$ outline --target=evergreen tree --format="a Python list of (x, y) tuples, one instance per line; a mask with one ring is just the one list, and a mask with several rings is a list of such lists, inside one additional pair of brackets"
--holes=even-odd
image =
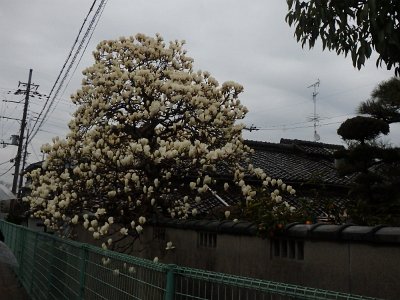
[(383, 224), (400, 225), (400, 148), (388, 146), (376, 139), (389, 133), (391, 123), (400, 122), (400, 79), (393, 78), (380, 84), (372, 93), (370, 98), (359, 106), (358, 112), (367, 116), (359, 116), (347, 120), (338, 128), (338, 133), (349, 145), (348, 149), (336, 154), (338, 158), (343, 158), (345, 162), (340, 169), (343, 175), (355, 174), (355, 181), (350, 193), (350, 200), (349, 213), (354, 222), (368, 225)]

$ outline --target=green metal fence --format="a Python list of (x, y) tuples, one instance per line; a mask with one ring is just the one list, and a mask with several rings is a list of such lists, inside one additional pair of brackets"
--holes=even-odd
[(5, 241), (15, 255), (19, 263), (19, 267), (15, 270), (22, 284), (32, 299), (36, 300), (51, 299), (124, 299), (209, 300), (308, 299), (374, 299), (365, 297), (287, 284), (249, 278), (159, 263), (102, 249), (97, 247), (68, 240), (44, 233), (36, 232), (24, 227), (0, 221), (0, 227), (5, 237)]

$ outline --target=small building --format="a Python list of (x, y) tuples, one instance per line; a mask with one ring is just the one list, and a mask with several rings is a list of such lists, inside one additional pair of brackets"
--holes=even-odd
[(10, 209), (11, 202), (16, 199), (16, 197), (11, 191), (11, 190), (4, 185), (2, 184), (0, 184), (0, 218), (2, 219), (6, 218), (5, 217), (8, 213)]

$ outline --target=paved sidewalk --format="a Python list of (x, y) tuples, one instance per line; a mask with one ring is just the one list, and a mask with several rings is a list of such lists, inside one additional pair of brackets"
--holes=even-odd
[(16, 275), (13, 270), (10, 266), (6, 264), (0, 263), (0, 299), (13, 300), (29, 300), (29, 297), (24, 288), (20, 283)]

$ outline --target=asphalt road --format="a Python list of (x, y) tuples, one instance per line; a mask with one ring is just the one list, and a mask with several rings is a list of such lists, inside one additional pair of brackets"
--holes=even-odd
[(0, 298), (7, 300), (28, 300), (30, 299), (27, 293), (24, 288), (20, 283), (12, 268), (6, 264), (0, 263)]

